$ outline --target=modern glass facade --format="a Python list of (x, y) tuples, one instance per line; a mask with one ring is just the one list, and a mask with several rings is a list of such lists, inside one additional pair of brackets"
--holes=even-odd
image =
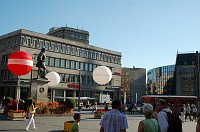
[(152, 69), (147, 72), (147, 94), (173, 94), (174, 78), (175, 65), (169, 65), (167, 66), (159, 67)]

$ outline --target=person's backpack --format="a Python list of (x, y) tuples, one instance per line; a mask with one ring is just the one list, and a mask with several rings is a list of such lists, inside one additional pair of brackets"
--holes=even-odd
[(176, 116), (170, 112), (168, 112), (164, 111), (167, 113), (169, 128), (168, 126), (168, 131), (166, 132), (182, 132), (182, 123), (181, 119), (177, 116)]

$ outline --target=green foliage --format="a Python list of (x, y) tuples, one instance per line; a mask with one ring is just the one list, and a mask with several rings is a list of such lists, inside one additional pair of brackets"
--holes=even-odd
[(71, 99), (66, 99), (65, 104), (67, 108), (73, 109), (76, 105), (76, 104), (75, 100)]
[(13, 101), (13, 98), (11, 97), (6, 97), (4, 101), (3, 102), (4, 105), (6, 106)]

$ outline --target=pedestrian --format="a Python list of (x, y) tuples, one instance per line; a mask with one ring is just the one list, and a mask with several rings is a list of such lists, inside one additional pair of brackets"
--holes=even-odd
[(72, 132), (79, 132), (79, 124), (81, 117), (81, 115), (79, 114), (74, 114), (73, 119), (74, 117), (74, 123), (72, 125)]
[(168, 121), (167, 113), (165, 112), (170, 112), (170, 111), (167, 107), (166, 109), (166, 104), (165, 100), (161, 99), (160, 98), (157, 102), (156, 106), (156, 110), (158, 113), (157, 114), (158, 122), (160, 127), (160, 131), (163, 132), (167, 132), (169, 126)]
[(128, 110), (129, 114), (133, 114), (133, 105), (131, 103), (128, 108)]
[(4, 107), (5, 101), (5, 97), (4, 95), (1, 99), (1, 109), (5, 108)]
[(20, 110), (24, 110), (24, 105), (25, 103), (23, 99), (19, 99), (19, 108)]
[(143, 113), (145, 117), (145, 119), (141, 121), (140, 122), (138, 128), (138, 132), (157, 132), (159, 131), (159, 127), (158, 122), (157, 120), (152, 118), (153, 110), (153, 106), (150, 104), (147, 104), (143, 105)]
[(86, 109), (89, 108), (90, 110), (90, 104), (89, 100), (87, 100), (86, 105)]
[(187, 104), (185, 117), (185, 122), (187, 118), (188, 115), (190, 119), (190, 121), (194, 121), (191, 119), (191, 111), (190, 104)]
[(120, 101), (121, 100), (113, 100), (111, 106), (112, 104), (112, 109), (111, 111), (105, 112), (100, 122), (100, 132), (126, 132), (127, 127), (128, 129), (128, 124), (126, 116), (122, 113), (121, 114), (121, 109), (122, 105)]
[(29, 119), (26, 126), (26, 131), (28, 131), (31, 123), (33, 123), (33, 128), (36, 129), (37, 129), (35, 125), (34, 116), (34, 115), (36, 111), (37, 106), (36, 108), (35, 105), (35, 101), (32, 99), (30, 99), (29, 102), (27, 109), (27, 114), (29, 117)]
[(109, 111), (108, 104), (105, 105), (105, 110), (108, 111)]
[(182, 122), (184, 122), (186, 110), (185, 105), (184, 103), (181, 108), (180, 114), (181, 112), (181, 117), (180, 118)]
[(93, 106), (92, 113), (95, 111), (96, 113), (97, 109), (97, 102), (95, 101)]
[(193, 120), (196, 121), (197, 111), (196, 105), (193, 105), (192, 111), (193, 115)]
[(81, 99), (79, 106), (79, 107), (80, 112), (83, 106), (83, 103)]

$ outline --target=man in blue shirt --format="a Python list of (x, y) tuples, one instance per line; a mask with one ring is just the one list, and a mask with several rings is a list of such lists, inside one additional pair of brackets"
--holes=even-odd
[(122, 105), (120, 101), (121, 100), (113, 100), (112, 103), (112, 110), (108, 112), (105, 112), (102, 119), (101, 118), (100, 127), (101, 125), (100, 130), (100, 132), (126, 132), (126, 130), (128, 127), (127, 119), (126, 116), (122, 113), (121, 112)]

